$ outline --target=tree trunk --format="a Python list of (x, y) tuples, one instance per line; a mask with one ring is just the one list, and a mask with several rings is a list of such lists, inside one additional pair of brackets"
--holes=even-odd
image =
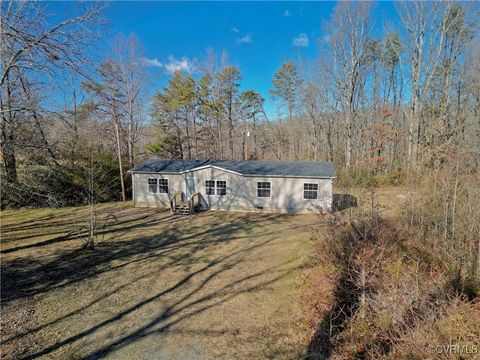
[(351, 114), (347, 114), (347, 127), (346, 132), (347, 130), (346, 137), (346, 167), (347, 169), (351, 167), (352, 163), (352, 148), (353, 150), (352, 144), (353, 120), (352, 122)]
[(194, 136), (194, 140), (195, 152), (196, 159), (199, 159), (199, 154), (198, 139), (196, 119), (195, 111), (192, 111), (192, 120)]
[(127, 141), (128, 149), (128, 154), (129, 164), (133, 166), (134, 161), (133, 148), (133, 122), (134, 124), (133, 114), (129, 114), (128, 131)]
[(13, 183), (17, 181), (16, 161), (15, 140), (15, 133), (14, 122), (12, 118), (12, 102), (10, 85), (9, 76), (6, 77), (6, 104), (3, 103), (3, 93), (1, 99), (2, 118), (1, 122), (0, 147), (5, 166), (6, 178), (6, 182)]
[(188, 110), (185, 114), (185, 129), (187, 144), (188, 159), (192, 159), (192, 150), (189, 127), (189, 122), (188, 118), (189, 118), (188, 114)]
[(122, 158), (121, 154), (120, 137), (119, 127), (118, 120), (115, 120), (115, 126), (117, 145), (117, 152), (119, 164), (119, 171), (121, 186), (121, 197), (123, 202), (127, 201), (126, 200), (125, 190), (123, 173)]
[(6, 180), (9, 183), (13, 183), (17, 181), (16, 160), (14, 144), (14, 138), (13, 134), (7, 134), (4, 128), (4, 124), (2, 124), (2, 132), (1, 136), (2, 140), (1, 148), (3, 159), (5, 164)]
[(253, 118), (253, 133), (254, 151), (254, 159), (257, 159), (258, 154), (257, 143), (257, 138), (256, 121), (256, 117), (254, 113)]
[(233, 160), (234, 158), (234, 152), (233, 133), (234, 128), (233, 125), (233, 108), (232, 110), (233, 104), (232, 105), (233, 100), (231, 96), (230, 95), (228, 106), (228, 135), (229, 139), (230, 159)]
[(476, 241), (475, 258), (474, 258), (472, 274), (475, 280), (480, 281), (480, 236), (478, 236)]

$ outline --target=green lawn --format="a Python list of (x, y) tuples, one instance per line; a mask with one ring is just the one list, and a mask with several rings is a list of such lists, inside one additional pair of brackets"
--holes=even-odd
[(302, 287), (302, 266), (312, 246), (312, 228), (318, 220), (315, 215), (293, 215), (210, 212), (184, 217), (172, 217), (168, 211), (135, 208), (128, 204), (105, 204), (100, 206), (102, 231), (95, 250), (82, 249), (87, 208), (12, 210), (2, 211), (1, 267), (2, 275), (2, 358), (94, 358), (103, 357), (116, 359), (297, 358), (303, 354), (308, 343), (307, 330), (298, 324)]

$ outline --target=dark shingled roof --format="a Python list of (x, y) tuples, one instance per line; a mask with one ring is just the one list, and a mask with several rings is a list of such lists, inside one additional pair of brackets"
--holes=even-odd
[(246, 161), (224, 160), (172, 160), (152, 159), (144, 162), (129, 170), (129, 172), (160, 173), (178, 173), (209, 165), (236, 172), (246, 176), (274, 176), (297, 177), (336, 177), (336, 172), (335, 165), (330, 162), (296, 161), (258, 161), (250, 160)]

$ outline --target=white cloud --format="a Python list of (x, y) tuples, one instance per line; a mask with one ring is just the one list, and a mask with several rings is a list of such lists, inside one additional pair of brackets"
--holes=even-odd
[(169, 62), (163, 65), (168, 72), (173, 74), (176, 71), (184, 71), (188, 73), (191, 73), (194, 69), (193, 63), (187, 58), (185, 57), (180, 58), (182, 59), (177, 59), (172, 56), (169, 56), (168, 60)]
[(310, 42), (306, 33), (302, 33), (300, 34), (292, 40), (292, 45), (295, 47), (306, 47), (308, 46)]
[(164, 64), (160, 62), (157, 58), (142, 58), (142, 61), (145, 66), (159, 67), (163, 67), (164, 65)]
[(231, 28), (231, 31), (237, 33), (239, 33), (239, 28), (235, 26)]
[(285, 10), (283, 13), (283, 16), (287, 17), (291, 16), (291, 12), (289, 10)]
[(189, 73), (195, 71), (193, 62), (186, 57), (182, 57), (181, 59), (177, 59), (171, 55), (168, 57), (168, 61), (164, 62), (159, 61), (157, 58), (142, 58), (143, 65), (151, 67), (164, 68), (168, 73), (172, 74), (176, 71), (183, 71)]
[(250, 34), (248, 34), (242, 37), (237, 39), (237, 42), (240, 43), (251, 43), (252, 41), (252, 35)]

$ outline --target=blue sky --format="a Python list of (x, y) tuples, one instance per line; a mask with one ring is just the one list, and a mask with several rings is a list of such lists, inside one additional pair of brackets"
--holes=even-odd
[[(242, 90), (253, 89), (260, 92), (266, 99), (266, 109), (269, 116), (275, 115), (275, 107), (269, 96), (272, 76), (281, 64), (288, 59), (312, 61), (322, 55), (318, 43), (326, 37), (322, 30), (324, 22), (328, 21), (336, 2), (144, 2), (124, 1), (126, 2), (112, 2), (106, 12), (110, 35), (136, 33), (144, 49), (144, 55), (148, 60), (153, 89), (158, 89), (165, 84), (173, 69), (180, 68), (195, 74), (195, 66), (205, 58), (207, 48), (211, 48), (216, 52), (227, 51), (229, 55), (229, 62), (239, 67), (243, 76)], [(380, 3), (375, 10), (377, 25), (381, 29), (384, 17), (391, 17), (394, 6), (390, 3)], [(70, 7), (71, 3), (50, 3), (51, 9), (60, 15)], [(98, 47), (107, 53), (112, 37), (106, 37)]]

